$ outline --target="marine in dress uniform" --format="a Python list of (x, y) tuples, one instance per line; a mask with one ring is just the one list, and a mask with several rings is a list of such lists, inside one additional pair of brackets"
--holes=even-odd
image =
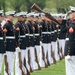
[(24, 65), (27, 71), (27, 75), (30, 75), (30, 66), (28, 62), (29, 62), (29, 53), (28, 55), (29, 47), (29, 40), (28, 39), (29, 35), (26, 34), (29, 34), (29, 30), (26, 24), (27, 18), (27, 12), (21, 12), (23, 15), (23, 19), (22, 23), (24, 28), (25, 28), (25, 43), (26, 49), (24, 55), (25, 53), (24, 61)]
[(2, 61), (4, 57), (5, 51), (5, 46), (3, 36), (3, 32), (1, 23), (2, 21), (2, 16), (3, 10), (0, 10), (0, 72), (1, 74), (2, 66)]
[(48, 58), (47, 56), (48, 63), (49, 65), (53, 63), (53, 60), (51, 54), (51, 20), (47, 18), (46, 20), (48, 27), (48, 37), (47, 35), (48, 39), (48, 47), (47, 45), (48, 49)]
[(41, 30), (42, 28), (42, 43), (44, 55), (44, 62), (45, 64), (41, 66), (44, 67), (48, 67), (47, 60), (48, 46), (47, 48), (48, 44), (48, 41), (49, 43), (48, 38), (48, 26), (46, 22), (46, 17), (43, 15), (41, 16), (42, 22), (40, 22), (41, 27), (42, 26)]
[(36, 54), (35, 53), (36, 57), (36, 60), (38, 64), (38, 70), (42, 69), (40, 67), (40, 57), (41, 59), (40, 54), (40, 48), (41, 50), (40, 42), (40, 38), (39, 31), (40, 27), (38, 23), (39, 21), (39, 14), (35, 13), (37, 14), (34, 14), (33, 23), (35, 29), (34, 34), (35, 37), (34, 38), (35, 49), (36, 51), (35, 50)]
[(9, 74), (10, 75), (14, 75), (14, 63), (15, 49), (16, 45), (15, 38), (15, 30), (12, 20), (13, 22), (14, 18), (15, 11), (8, 11), (10, 12), (6, 12), (7, 18), (8, 19), (6, 23), (3, 28), (3, 30), (6, 29), (7, 30), (5, 40), (6, 38), (6, 53), (8, 66), (8, 74), (7, 74), (5, 70), (4, 74), (5, 73), (4, 75), (8, 75)]
[(51, 23), (52, 28), (51, 33), (51, 41), (52, 49), (54, 56), (55, 60), (58, 61), (59, 59), (58, 53), (57, 42), (57, 32), (56, 23), (52, 22)]
[(28, 19), (27, 25), (29, 29), (29, 44), (30, 48), (29, 46), (30, 54), (30, 65), (32, 69), (33, 70), (37, 70), (38, 68), (37, 62), (34, 60), (36, 60), (35, 56), (35, 52), (34, 47), (35, 46), (34, 43), (34, 31), (35, 29), (32, 23), (33, 15), (34, 14), (30, 13), (28, 15), (27, 21)]
[[(64, 51), (65, 43), (66, 33), (62, 33), (61, 30), (62, 26), (60, 25), (58, 25), (57, 29), (58, 27), (58, 34), (59, 46), (59, 53), (60, 59), (63, 58), (64, 58)], [(63, 18), (60, 16), (59, 15), (58, 20), (61, 24)]]
[(26, 30), (25, 34), (26, 36), (26, 47), (25, 56), (26, 62), (26, 66), (29, 72), (30, 72), (30, 61), (29, 63), (30, 59), (29, 46), (30, 48), (29, 41), (29, 29), (27, 23), (26, 24), (27, 18), (27, 14), (24, 18), (25, 22), (25, 26)]
[[(18, 52), (17, 51), (16, 56), (17, 58), (16, 58), (16, 75), (22, 75), (22, 71), (24, 72), (24, 74), (27, 74), (27, 72), (25, 66), (24, 66), (25, 50), (26, 50), (25, 26), (23, 21), (23, 12), (20, 12), (15, 15), (17, 16), (18, 22), (15, 24), (15, 28), (16, 28), (16, 43), (17, 45), (20, 48), (20, 54), (21, 56), (20, 57), (21, 57), (21, 61), (22, 61), (22, 71), (21, 70), (19, 66), (21, 64), (19, 61), (17, 61), (17, 59), (19, 59), (19, 57), (17, 57), (18, 55), (17, 54)], [(17, 31), (17, 28), (19, 28), (19, 31)], [(19, 71), (19, 72), (18, 71)], [(21, 72), (20, 71), (21, 71)], [(20, 73), (19, 72), (20, 72)]]
[(66, 75), (74, 75), (75, 73), (75, 7), (74, 9), (72, 8), (71, 7), (71, 12), (69, 13), (69, 17), (70, 21), (66, 27), (66, 21), (64, 20), (61, 22), (65, 24), (63, 25), (62, 26), (62, 30), (60, 30), (64, 33), (67, 33), (68, 37), (66, 38), (65, 49), (65, 57), (66, 71)]

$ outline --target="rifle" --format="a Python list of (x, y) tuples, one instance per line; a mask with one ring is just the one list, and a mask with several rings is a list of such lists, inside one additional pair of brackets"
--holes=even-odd
[(5, 70), (7, 74), (8, 75), (9, 75), (8, 70), (8, 66), (7, 57), (8, 56), (4, 55), (5, 64), (6, 68), (5, 66)]
[(33, 71), (30, 64), (30, 51), (28, 49), (28, 63), (30, 66), (30, 72), (34, 72)]
[(47, 18), (48, 18), (54, 21), (58, 24), (60, 25), (60, 24), (51, 14), (44, 11), (37, 5), (34, 3), (31, 8), (32, 9), (36, 10), (45, 14)]
[(37, 56), (38, 56), (37, 53), (36, 48), (34, 48), (35, 52), (35, 59), (38, 65), (38, 70), (41, 70), (41, 68), (39, 64)]
[(53, 63), (56, 64), (56, 60), (54, 56), (54, 52), (52, 50), (52, 45), (51, 47), (51, 56), (53, 59)]
[[(5, 70), (8, 75), (9, 75), (8, 70), (8, 66), (7, 57), (8, 56), (4, 55), (5, 67), (6, 65)], [(6, 32), (4, 32), (4, 38), (3, 36), (4, 42), (4, 46), (6, 50)]]
[(21, 57), (21, 53), (20, 52), (18, 53), (19, 61), (20, 65), (19, 66), (22, 72), (22, 75), (24, 75), (24, 73), (22, 69), (22, 62)]
[(46, 62), (45, 63), (45, 58), (44, 55), (45, 57), (44, 53), (43, 49), (44, 50), (42, 45), (42, 58), (45, 64), (45, 68), (49, 67), (48, 66)]
[(26, 65), (26, 59), (24, 57), (24, 65), (27, 71), (27, 75), (30, 75), (30, 73), (27, 68)]
[(50, 63), (48, 59), (48, 51), (46, 57), (48, 66), (50, 66)]
[(58, 52), (60, 60), (62, 60), (61, 55), (60, 57), (61, 49), (59, 47), (59, 42), (57, 40)]
[[(22, 75), (24, 75), (24, 73), (22, 69), (22, 62), (21, 57), (21, 53), (20, 52), (18, 53), (19, 61), (20, 65), (19, 66), (22, 72)], [(19, 40), (18, 38), (19, 47), (20, 49), (20, 29), (18, 30), (19, 32)]]

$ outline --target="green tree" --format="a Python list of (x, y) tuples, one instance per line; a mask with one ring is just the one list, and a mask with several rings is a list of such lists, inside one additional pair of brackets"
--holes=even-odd
[(70, 0), (65, 0), (67, 1), (63, 0), (57, 0), (56, 5), (57, 12), (60, 13), (60, 12), (65, 13), (68, 11), (69, 11), (69, 7), (72, 3), (72, 1)]
[(4, 10), (5, 13), (6, 7), (6, 1), (4, 0), (0, 0), (0, 10)]
[(21, 10), (21, 6), (24, 4), (23, 0), (7, 0), (7, 6), (11, 8), (12, 9), (13, 9), (18, 12), (22, 11)]
[(25, 4), (25, 7), (28, 12), (32, 11), (31, 10), (31, 6), (35, 3), (41, 7), (43, 9), (44, 8), (46, 4), (46, 0), (38, 0), (40, 1), (34, 0), (24, 0)]
[(45, 1), (47, 0), (38, 0), (40, 1), (34, 0), (7, 0), (7, 5), (12, 9), (13, 9), (18, 12), (22, 10), (23, 11), (24, 10), (25, 12), (25, 10), (29, 12), (31, 11), (31, 6), (35, 3), (36, 3), (42, 8), (46, 7), (45, 6)]
[(67, 13), (65, 12), (69, 11), (69, 6), (73, 5), (74, 7), (75, 5), (75, 1), (73, 0), (49, 0), (51, 1), (47, 0), (46, 1), (46, 7), (49, 8), (55, 8), (56, 9), (58, 13)]

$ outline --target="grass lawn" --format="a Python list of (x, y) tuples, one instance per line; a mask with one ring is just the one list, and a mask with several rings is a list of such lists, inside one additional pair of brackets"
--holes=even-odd
[(63, 59), (62, 61), (58, 61), (57, 64), (54, 64), (50, 66), (47, 68), (43, 68), (43, 69), (39, 71), (35, 71), (32, 73), (30, 74), (33, 75), (65, 75), (65, 61)]
[[(32, 73), (30, 74), (33, 75), (65, 75), (65, 62), (66, 61), (63, 60), (59, 61), (55, 64), (52, 65), (47, 68), (43, 68), (39, 71), (35, 71)], [(4, 69), (3, 67), (2, 72), (0, 75), (4, 75)], [(4, 67), (4, 62), (3, 65)]]

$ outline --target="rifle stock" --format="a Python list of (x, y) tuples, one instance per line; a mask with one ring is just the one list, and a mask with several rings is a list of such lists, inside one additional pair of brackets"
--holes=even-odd
[(53, 59), (53, 63), (56, 64), (56, 60), (54, 56), (54, 52), (52, 50), (52, 45), (51, 47), (51, 55)]
[(30, 75), (30, 73), (27, 68), (26, 65), (26, 59), (24, 57), (24, 65), (27, 71), (27, 75)]
[(62, 60), (61, 55), (60, 57), (61, 49), (59, 47), (59, 42), (57, 42), (58, 50), (58, 52), (60, 60)]
[[(19, 62), (19, 66), (22, 72), (22, 75), (24, 75), (24, 73), (22, 69), (22, 65), (21, 54), (22, 53), (18, 52)], [(18, 33), (19, 40), (18, 38), (18, 45), (20, 49), (20, 31), (18, 31), (19, 35)]]
[(18, 55), (19, 57), (19, 61), (20, 65), (19, 66), (22, 72), (22, 75), (24, 75), (24, 73), (22, 69), (22, 62), (21, 57), (21, 53), (19, 51)]
[(5, 67), (6, 65), (5, 70), (8, 75), (9, 75), (8, 71), (8, 67), (7, 56), (5, 54), (4, 58), (5, 62)]
[(50, 66), (50, 63), (48, 59), (48, 51), (46, 57), (48, 66)]
[(38, 57), (37, 52), (35, 47), (34, 51), (35, 49), (35, 59), (38, 65), (38, 70), (41, 70), (41, 68), (38, 61), (38, 59), (37, 55)]
[(45, 61), (45, 56), (44, 58), (45, 54), (44, 56), (44, 50), (42, 45), (42, 58), (45, 64), (45, 68), (49, 67), (48, 66), (46, 62)]
[(54, 21), (58, 24), (60, 25), (60, 24), (51, 14), (44, 11), (37, 5), (35, 4), (33, 4), (31, 8), (32, 9), (36, 10), (45, 14), (47, 18), (48, 18)]
[(34, 3), (31, 8), (32, 9), (36, 10), (40, 12), (44, 12), (39, 6)]
[(30, 50), (28, 50), (28, 63), (30, 66), (30, 72), (34, 72), (33, 71), (31, 67), (30, 62), (31, 61), (30, 58)]

